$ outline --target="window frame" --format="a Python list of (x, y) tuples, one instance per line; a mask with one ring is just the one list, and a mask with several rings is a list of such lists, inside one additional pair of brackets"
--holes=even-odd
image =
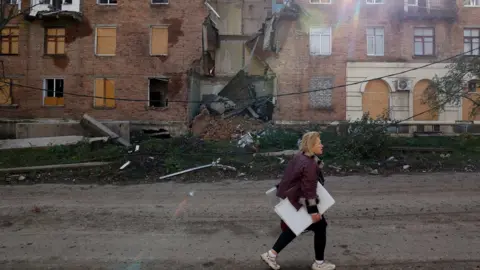
[[(150, 56), (168, 56), (169, 54), (169, 47), (168, 49), (169, 41), (169, 35), (168, 30), (170, 25), (166, 24), (162, 24), (158, 25), (151, 25), (150, 28), (150, 37), (149, 48), (149, 52)], [(154, 28), (159, 28), (166, 29), (167, 31), (167, 53), (165, 54), (154, 54), (152, 53), (153, 45), (153, 32)]]
[[(385, 56), (385, 29), (384, 27), (376, 26), (366, 27), (366, 38), (367, 52), (367, 56)], [(376, 37), (377, 37), (376, 33), (378, 29), (379, 29), (383, 30), (382, 39), (382, 49), (383, 53), (382, 54), (378, 54), (376, 51), (377, 47), (377, 41)], [(372, 54), (370, 54), (368, 50), (369, 48), (369, 37), (373, 37), (374, 47), (374, 53)], [(368, 34), (368, 30), (371, 29), (373, 30), (373, 36), (371, 36)]]
[[(8, 25), (1, 29), (1, 31), (8, 29), (9, 29), (10, 33), (8, 36), (4, 36), (0, 31), (0, 55), (4, 56), (19, 55), (20, 53), (20, 27), (18, 26), (10, 26)], [(3, 44), (4, 39), (7, 39), (9, 46), (9, 51), (6, 53), (3, 52), (1, 47)], [(13, 39), (16, 38), (17, 48), (18, 53), (12, 53), (12, 49)], [(18, 35), (13, 35), (11, 34), (13, 29), (15, 29), (18, 31)]]
[[(328, 5), (332, 4), (332, 0), (315, 0), (319, 2), (312, 2), (312, 0), (309, 0), (309, 4), (313, 4), (324, 5)], [(328, 3), (325, 3), (321, 1), (328, 1)]]
[(412, 4), (408, 2), (408, 0), (407, 1), (406, 5), (409, 6), (418, 6), (418, 0), (413, 0), (416, 1)]
[(150, 4), (153, 5), (169, 5), (170, 1), (171, 0), (165, 0), (168, 2), (164, 3), (154, 3), (155, 0), (150, 0)]
[[(43, 91), (42, 105), (46, 107), (63, 107), (65, 104), (64, 100), (65, 92), (65, 78), (61, 77), (49, 77), (47, 78), (43, 78)], [(57, 104), (55, 105), (49, 105), (45, 104), (45, 100), (48, 96), (48, 80), (54, 80), (54, 91), (53, 89), (54, 94), (53, 98), (55, 98), (57, 99)], [(57, 94), (56, 87), (56, 81), (58, 80), (62, 80), (63, 82), (63, 86), (62, 97), (56, 97), (55, 94), (56, 92)], [(58, 104), (58, 100), (61, 99), (63, 100), (62, 104)]]
[[(366, 0), (366, 4), (369, 5), (375, 5), (384, 4), (384, 0)], [(380, 3), (376, 2), (379, 1), (380, 1)]]
[[(169, 107), (169, 91), (168, 87), (170, 83), (170, 78), (169, 78), (149, 77), (148, 80), (147, 97), (148, 95), (147, 108), (154, 110), (161, 110), (168, 109)], [(152, 105), (151, 101), (151, 93), (154, 92), (158, 92), (156, 91), (151, 91), (151, 84), (152, 80), (156, 80), (165, 81), (167, 85), (165, 86), (167, 87), (166, 92), (164, 96), (164, 106), (156, 106)], [(157, 91), (161, 93), (163, 91)]]
[(466, 4), (465, 1), (467, 1), (465, 0), (463, 2), (464, 7), (480, 7), (480, 0), (467, 0), (469, 2), (469, 4)]
[[(118, 30), (117, 25), (96, 25), (95, 28), (94, 48), (94, 52), (95, 56), (98, 56), (102, 57), (106, 56), (107, 57), (111, 57), (116, 56), (117, 46), (117, 38), (118, 34), (117, 32)], [(98, 43), (98, 30), (99, 28), (103, 29), (107, 28), (111, 29), (115, 29), (115, 52), (112, 54), (101, 54), (97, 53)]]
[[(118, 4), (118, 1), (116, 0), (105, 0), (109, 2), (107, 3), (100, 3), (101, 0), (96, 0), (97, 5), (110, 6), (114, 6)], [(116, 3), (111, 3), (111, 1), (116, 1)]]
[[(433, 27), (416, 27), (412, 30), (414, 31), (413, 36), (413, 55), (416, 56), (422, 57), (423, 56), (434, 56), (436, 55), (435, 28)], [(425, 38), (432, 38), (432, 54), (425, 54)], [(418, 29), (422, 29), (423, 30), (428, 29), (432, 30), (432, 36), (425, 36), (424, 34), (421, 36), (416, 35), (415, 31)], [(417, 42), (417, 39), (421, 39), (422, 47), (422, 54), (417, 54), (416, 49), (415, 51), (415, 46)]]
[[(66, 55), (66, 28), (62, 27), (50, 27), (46, 28), (43, 29), (45, 29), (44, 44), (44, 54), (49, 56), (62, 55)], [(53, 37), (55, 40), (55, 53), (51, 54), (48, 53), (48, 41), (49, 37)], [(64, 31), (64, 35), (62, 36), (54, 35), (56, 36), (49, 36), (48, 34), (48, 30), (50, 29), (54, 29), (58, 30), (59, 29), (63, 29)], [(59, 53), (57, 52), (58, 48), (58, 40), (59, 38), (63, 38), (64, 46), (64, 51), (63, 53)]]
[[(480, 27), (478, 28), (469, 27), (463, 29), (464, 33), (464, 54), (468, 56), (480, 56)], [(465, 31), (472, 31), (474, 30), (478, 31), (478, 35), (476, 36), (471, 36), (473, 35), (467, 36), (465, 36)], [(465, 50), (465, 44), (467, 44), (466, 40), (468, 39), (469, 40), (468, 44), (470, 45), (470, 52), (467, 53)], [(474, 44), (473, 39), (477, 39), (478, 40), (477, 45), (477, 49), (474, 49)], [(477, 51), (477, 54), (474, 54), (475, 51)]]
[[(115, 109), (117, 104), (116, 99), (113, 99), (114, 104), (113, 106), (109, 106), (107, 105), (106, 92), (106, 85), (107, 81), (111, 81), (114, 82), (113, 85), (113, 98), (115, 98), (116, 92), (116, 86), (114, 78), (108, 77), (96, 77), (93, 82), (94, 84), (94, 88), (93, 107), (96, 109)], [(97, 99), (99, 99), (97, 96), (97, 83), (96, 85), (97, 80), (103, 80), (103, 99), (104, 105), (97, 105), (96, 103)]]
[[(332, 27), (330, 26), (311, 26), (309, 30), (309, 44), (310, 56), (331, 56), (333, 52), (333, 40)], [(311, 50), (312, 44), (312, 29), (317, 29), (324, 30), (328, 29), (329, 33), (329, 53), (327, 54), (322, 53), (322, 48), (318, 54), (316, 53), (312, 54), (312, 48)], [(325, 35), (320, 34), (320, 48), (321, 48), (322, 38)]]

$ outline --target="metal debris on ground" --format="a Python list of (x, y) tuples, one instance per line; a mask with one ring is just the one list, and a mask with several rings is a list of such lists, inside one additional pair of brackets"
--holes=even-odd
[(159, 179), (161, 180), (175, 176), (190, 172), (206, 168), (212, 167), (216, 167), (221, 168), (225, 170), (229, 170), (236, 171), (236, 168), (229, 166), (220, 164), (220, 160), (222, 160), (220, 158), (213, 162), (212, 163), (196, 167), (188, 169), (174, 173), (160, 177)]
[(131, 161), (127, 161), (126, 163), (121, 166), (120, 170), (123, 170), (124, 169), (131, 164)]

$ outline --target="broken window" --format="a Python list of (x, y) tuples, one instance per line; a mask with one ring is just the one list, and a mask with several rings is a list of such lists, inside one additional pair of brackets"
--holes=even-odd
[(14, 81), (10, 79), (0, 79), (0, 106), (11, 105), (12, 105), (12, 101), (13, 97), (12, 97)]
[(168, 26), (152, 26), (151, 31), (151, 39), (150, 54), (153, 55), (168, 55)]
[(168, 106), (168, 100), (167, 96), (168, 90), (168, 79), (149, 79), (149, 107), (152, 107), (163, 108)]
[(17, 27), (6, 27), (1, 30), (1, 54), (6, 55), (15, 55), (19, 54), (19, 28)]
[(108, 5), (115, 5), (117, 4), (117, 0), (97, 0), (97, 4)]
[(65, 0), (64, 3), (65, 4), (72, 4), (72, 0)]
[(327, 109), (332, 107), (333, 82), (333, 78), (313, 77), (310, 81), (309, 91), (313, 91), (309, 93), (309, 98), (311, 106), (316, 109)]
[(311, 28), (310, 29), (310, 54), (313, 55), (331, 55), (331, 48), (332, 44), (331, 29), (330, 27), (313, 27)]
[(48, 55), (61, 55), (65, 54), (65, 29), (63, 28), (48, 28), (46, 32), (45, 42), (46, 44), (46, 52), (44, 52)]
[(96, 55), (99, 55), (112, 56), (116, 54), (116, 27), (97, 27), (96, 30), (96, 46), (95, 51)]
[(95, 86), (94, 95), (95, 95), (94, 102), (94, 107), (99, 108), (114, 108), (116, 104), (115, 103), (115, 83), (113, 80), (104, 78), (99, 78), (95, 79)]
[(64, 104), (64, 80), (62, 79), (56, 79), (51, 78), (53, 79), (45, 79), (44, 82), (44, 105), (47, 106), (63, 106)]

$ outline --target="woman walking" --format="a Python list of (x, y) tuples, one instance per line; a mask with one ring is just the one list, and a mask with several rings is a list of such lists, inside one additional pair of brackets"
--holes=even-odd
[[(323, 164), (316, 156), (323, 154), (323, 146), (318, 132), (309, 132), (303, 135), (300, 146), (300, 152), (294, 156), (287, 166), (282, 180), (277, 187), (277, 196), (283, 199), (288, 198), (291, 203), (298, 209), (304, 205), (312, 218), (313, 224), (308, 227), (306, 231), (314, 231), (314, 238), (315, 260), (312, 266), (312, 270), (331, 270), (335, 269), (335, 265), (324, 261), (324, 253), (326, 245), (326, 233), (327, 223), (325, 219), (319, 212), (317, 207), (318, 201), (316, 189), (319, 181), (323, 186), (324, 180), (322, 170)], [(282, 232), (272, 249), (261, 255), (262, 260), (266, 263), (273, 269), (277, 270), (281, 269), (276, 260), (278, 255), (296, 236), (282, 220)]]

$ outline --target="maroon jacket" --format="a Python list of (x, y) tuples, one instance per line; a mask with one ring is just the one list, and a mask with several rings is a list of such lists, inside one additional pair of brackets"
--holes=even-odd
[(310, 214), (319, 212), (317, 206), (318, 202), (317, 193), (318, 176), (322, 174), (318, 159), (314, 157), (309, 157), (302, 153), (297, 153), (289, 163), (284, 173), (283, 179), (282, 179), (277, 188), (277, 196), (283, 199), (287, 198), (298, 211), (303, 205), (307, 207), (307, 210)]

